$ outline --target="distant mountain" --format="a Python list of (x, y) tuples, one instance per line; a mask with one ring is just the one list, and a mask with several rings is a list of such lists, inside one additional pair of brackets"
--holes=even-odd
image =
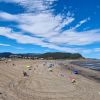
[(15, 54), (8, 52), (3, 52), (5, 53), (0, 53), (0, 57), (10, 58), (15, 57), (22, 58), (26, 58), (30, 57), (33, 58), (37, 58), (50, 59), (76, 59), (83, 58), (81, 54), (77, 53), (67, 53), (59, 52), (55, 52), (51, 53), (51, 52), (41, 54), (33, 53), (19, 54)]
[(12, 53), (8, 52), (2, 52), (4, 53), (0, 53), (0, 57), (5, 57), (9, 58), (11, 54), (12, 56)]

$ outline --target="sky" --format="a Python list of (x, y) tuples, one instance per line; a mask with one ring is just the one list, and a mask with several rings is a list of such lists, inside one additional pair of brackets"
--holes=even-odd
[(96, 58), (100, 59), (100, 0), (0, 0), (0, 52), (24, 53), (35, 53), (56, 52), (62, 52), (81, 53), (84, 57), (91, 58)]

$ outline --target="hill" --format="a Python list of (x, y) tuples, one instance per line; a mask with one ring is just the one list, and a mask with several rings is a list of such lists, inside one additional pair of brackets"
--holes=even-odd
[(36, 58), (40, 59), (38, 58), (49, 59), (79, 59), (84, 57), (82, 55), (78, 53), (66, 53), (60, 52), (56, 52), (50, 53), (52, 52), (40, 54), (33, 53), (19, 54), (15, 54), (8, 52), (3, 52), (5, 53), (0, 53), (0, 58), (4, 57), (7, 58)]
[(76, 59), (83, 58), (81, 54), (77, 53), (68, 53), (58, 52), (54, 52), (52, 53), (45, 53), (40, 55), (40, 58), (51, 59)]

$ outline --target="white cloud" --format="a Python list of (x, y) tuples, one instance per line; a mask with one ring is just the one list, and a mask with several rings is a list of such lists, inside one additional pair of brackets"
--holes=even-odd
[(95, 48), (94, 51), (96, 52), (100, 52), (100, 48)]
[[(30, 17), (30, 15), (22, 16), (22, 19), (26, 20), (23, 22), (25, 23), (20, 22), (23, 23), (19, 25), (19, 28), (25, 31), (29, 32), (38, 36), (45, 37), (49, 37), (60, 33), (57, 32), (60, 31), (61, 28), (66, 24), (67, 25), (73, 21), (73, 18), (70, 17), (69, 19), (69, 17), (67, 18), (62, 22), (62, 18), (63, 17), (59, 16), (54, 17), (52, 14), (48, 13), (46, 14), (42, 13), (42, 14), (35, 15), (31, 15)], [(29, 16), (30, 18), (31, 19), (28, 18)], [(28, 24), (27, 22), (28, 19)]]
[(97, 33), (100, 33), (100, 30), (93, 30), (81, 32), (77, 32), (74, 30), (68, 30), (66, 31), (65, 31), (56, 37), (53, 37), (48, 40), (52, 43), (55, 43), (61, 45), (61, 44), (64, 45), (64, 44), (67, 45), (77, 45), (75, 46), (80, 45), (81, 46), (82, 45), (86, 45), (91, 44), (96, 42), (100, 42), (100, 34)]
[[(38, 38), (26, 35), (22, 34), (23, 33), (19, 33), (15, 32), (17, 33), (13, 32), (13, 30), (12, 29), (4, 27), (0, 27), (0, 35), (3, 36), (7, 37), (8, 38), (16, 40), (18, 43), (25, 44), (31, 44), (38, 45), (42, 47), (47, 47), (48, 48), (57, 50), (65, 52), (80, 52), (85, 54), (93, 52), (92, 50), (81, 48), (75, 48), (65, 47), (61, 47), (57, 45), (56, 45), (53, 43), (49, 43), (45, 42), (42, 40)], [(18, 49), (25, 49), (23, 48), (18, 47), (10, 46), (15, 48)], [(99, 49), (94, 49), (94, 51), (98, 50)], [(8, 46), (7, 44), (6, 46)]]
[(49, 6), (55, 1), (58, 1), (56, 0), (0, 0), (0, 2), (5, 2), (16, 3), (28, 9), (26, 10), (30, 12), (31, 11), (36, 11), (37, 14), (37, 10), (39, 13), (41, 11), (45, 11), (48, 7)]
[(8, 47), (12, 48), (11, 47), (19, 50), (23, 50), (25, 48), (13, 46), (9, 44), (0, 43), (0, 46)]
[(47, 43), (42, 40), (41, 40), (38, 38), (33, 37), (26, 35), (21, 34), (23, 33), (17, 33), (13, 32), (10, 28), (2, 27), (0, 27), (0, 35), (3, 36), (7, 37), (8, 38), (16, 40), (18, 43), (25, 44), (33, 44), (38, 45), (42, 47), (48, 47), (48, 48), (57, 50), (61, 51), (74, 52), (79, 52), (77, 51), (81, 48), (75, 48), (75, 49), (64, 47), (63, 48), (52, 43)]
[(30, 13), (26, 14), (28, 13), (24, 14), (13, 15), (3, 12), (0, 13), (0, 18), (2, 19), (15, 21), (19, 23), (19, 26), (18, 27), (24, 31), (29, 32), (37, 36), (46, 37), (55, 36), (53, 35), (59, 34), (58, 30), (59, 32), (63, 26), (64, 28), (64, 26), (69, 24), (69, 23), (73, 22), (74, 18), (68, 16), (68, 17), (65, 18), (67, 19), (62, 20), (62, 16), (61, 15), (55, 16), (50, 13), (46, 13), (34, 14)]
[(72, 28), (72, 30), (76, 29), (85, 23), (90, 20), (90, 18), (86, 18), (88, 19), (81, 20), (76, 26)]
[(14, 48), (19, 50), (23, 50), (25, 49), (21, 47), (11, 46)]
[(83, 52), (81, 53), (88, 54), (89, 54), (93, 53), (93, 50), (89, 49), (85, 49), (81, 51)]
[[(62, 32), (60, 32), (63, 26), (68, 25), (75, 20), (74, 19), (73, 17), (66, 17), (66, 19), (62, 20), (62, 15), (54, 16), (50, 13), (32, 14), (33, 13), (13, 15), (6, 13), (0, 13), (0, 17), (4, 19), (9, 20), (15, 21), (19, 23), (19, 25), (15, 27), (22, 29), (21, 30), (24, 32), (28, 32), (34, 36), (32, 37), (28, 36), (30, 35), (25, 36), (21, 36), (21, 32), (18, 33), (20, 34), (16, 34), (16, 32), (11, 35), (11, 31), (10, 33), (8, 32), (7, 34), (7, 30), (12, 31), (11, 29), (5, 29), (6, 33), (2, 35), (4, 36), (4, 35), (8, 37), (16, 40), (20, 43), (31, 43), (29, 44), (35, 43), (35, 44), (44, 46), (44, 45), (49, 48), (55, 49), (55, 48), (59, 50), (62, 49), (66, 51), (66, 48), (58, 46), (60, 45), (64, 46), (71, 45), (86, 45), (91, 44), (96, 42), (100, 42), (100, 34), (98, 34), (100, 31), (100, 30), (92, 30), (80, 32), (74, 31), (76, 30), (69, 29)], [(8, 15), (9, 15), (7, 18), (3, 17), (3, 14)], [(48, 45), (47, 43), (52, 44), (54, 45), (50, 47), (46, 45)], [(80, 22), (81, 24), (87, 21), (85, 21), (85, 20)], [(36, 37), (42, 37), (40, 38), (34, 38)], [(3, 33), (2, 31), (1, 29), (1, 33)], [(46, 43), (45, 42), (43, 41), (46, 41)]]
[(11, 21), (13, 20), (17, 20), (17, 17), (8, 13), (4, 12), (0, 12), (0, 19), (3, 19)]
[(0, 43), (0, 46), (12, 46), (8, 44), (4, 44)]

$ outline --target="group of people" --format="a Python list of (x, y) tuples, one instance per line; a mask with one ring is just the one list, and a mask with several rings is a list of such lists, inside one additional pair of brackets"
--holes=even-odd
[[(72, 69), (68, 68), (67, 71), (68, 69), (71, 73), (75, 74), (79, 74), (79, 71), (75, 69)], [(53, 72), (53, 68), (51, 68), (55, 65), (53, 64), (49, 64), (48, 69), (50, 72)], [(74, 77), (70, 76), (69, 77), (69, 78), (73, 84), (74, 82), (75, 84), (76, 80)], [(28, 77), (29, 76), (26, 71), (23, 71), (23, 75), (24, 77)], [(31, 70), (32, 66), (27, 66), (28, 69)], [(63, 76), (65, 75), (61, 74), (62, 77), (65, 77)], [(43, 65), (45, 65), (44, 63)], [(35, 68), (34, 69), (35, 71)]]

